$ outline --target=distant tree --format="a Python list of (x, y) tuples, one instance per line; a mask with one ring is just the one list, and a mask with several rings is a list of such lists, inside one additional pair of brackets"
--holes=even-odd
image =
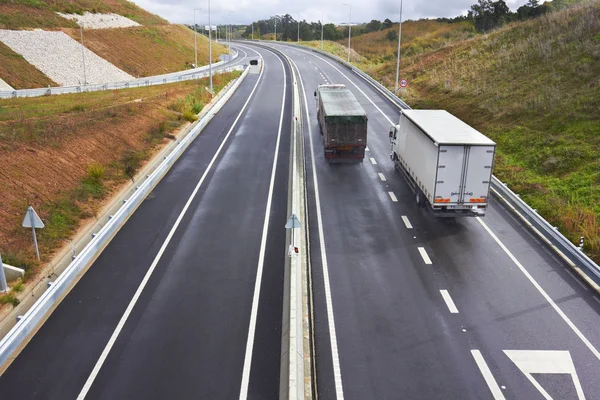
[(393, 26), (393, 22), (389, 19), (385, 19), (382, 25), (382, 29), (386, 29), (391, 27)]
[(382, 26), (382, 25), (381, 21), (377, 20), (371, 20), (370, 22), (366, 24), (366, 31), (369, 32), (375, 32), (381, 30)]
[(398, 35), (396, 31), (397, 30), (389, 30), (386, 35), (386, 37), (389, 41), (394, 42), (396, 42), (398, 39)]
[(325, 40), (335, 41), (343, 38), (343, 34), (339, 31), (337, 29), (335, 25), (330, 23), (331, 24), (325, 24), (323, 27), (323, 35)]
[(478, 0), (478, 4), (472, 5), (468, 16), (473, 18), (476, 30), (480, 32), (485, 32), (496, 28), (513, 19), (514, 14), (512, 13), (504, 0), (499, 0), (494, 2), (491, 0)]

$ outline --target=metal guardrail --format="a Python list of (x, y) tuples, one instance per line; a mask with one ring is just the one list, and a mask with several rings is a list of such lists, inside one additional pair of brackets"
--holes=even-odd
[[(596, 286), (595, 290), (600, 291), (600, 267), (583, 252), (533, 209), (516, 194), (509, 189), (507, 185), (493, 175), (491, 186), (493, 194), (508, 205), (526, 224), (530, 228), (566, 262), (579, 273), (582, 272), (589, 278), (588, 283)], [(410, 109), (410, 106), (379, 82), (355, 66), (336, 56), (321, 50), (290, 44), (284, 44), (291, 46), (313, 51), (337, 62), (353, 72), (371, 85), (393, 104), (400, 109)]]
[[(66, 86), (30, 89), (23, 89), (7, 91), (0, 91), (0, 99), (16, 98), (63, 94), (87, 92), (124, 89), (179, 82), (189, 80), (204, 78), (209, 76), (209, 66), (207, 65), (198, 68), (148, 77), (143, 77), (128, 81), (72, 86)], [(217, 69), (220, 72), (228, 72), (232, 68), (221, 68), (226, 64), (231, 63), (240, 56), (237, 50), (230, 61), (222, 61), (212, 64), (213, 70)]]
[(227, 101), (248, 74), (249, 69), (247, 67), (243, 74), (238, 79), (204, 115), (185, 138), (171, 151), (160, 164), (133, 193), (101, 229), (46, 291), (42, 295), (0, 342), (0, 366), (15, 356), (21, 347), (53, 308), (70, 290), (77, 278), (99, 255), (146, 197), (153, 189), (213, 117)]

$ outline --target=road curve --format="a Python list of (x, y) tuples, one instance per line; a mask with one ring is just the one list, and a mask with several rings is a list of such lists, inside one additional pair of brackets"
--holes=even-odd
[(276, 399), (278, 394), (281, 342), (283, 279), (291, 117), (290, 72), (280, 57), (266, 49), (245, 50), (248, 54), (264, 59), (263, 75), (249, 74), (232, 98), (214, 118), (135, 213), (12, 364), (0, 378), (0, 393), (8, 398), (29, 399), (90, 399), (239, 398)]
[[(485, 218), (443, 220), (434, 218), (414, 204), (414, 197), (389, 160), (388, 127), (398, 120), (398, 110), (361, 79), (338, 64), (311, 51), (280, 45), (275, 45), (295, 62), (300, 73), (307, 109), (305, 130), (311, 236), (311, 259), (313, 279), (317, 384), (320, 399), (545, 399), (600, 399), (600, 383), (596, 377), (600, 367), (600, 299), (506, 210), (494, 199)], [(351, 89), (369, 115), (368, 152), (362, 165), (328, 165), (323, 158), (313, 93), (320, 83), (343, 83)]]

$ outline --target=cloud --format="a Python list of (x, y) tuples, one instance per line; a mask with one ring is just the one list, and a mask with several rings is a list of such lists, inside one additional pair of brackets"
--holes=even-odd
[[(339, 23), (348, 21), (350, 8), (343, 5), (344, 2), (352, 3), (352, 22), (367, 22), (373, 19), (398, 21), (399, 15), (400, 0), (341, 0), (337, 1), (307, 0), (301, 2), (294, 0), (211, 0), (211, 22), (218, 25), (225, 24), (228, 17), (230, 22), (237, 24), (246, 24), (278, 14), (290, 14), (297, 20), (299, 12), (301, 20), (314, 21), (320, 20), (323, 13), (325, 23)], [(208, 0), (197, 1), (187, 0), (134, 0), (139, 6), (174, 23), (193, 24), (193, 8), (203, 8), (195, 14), (199, 24), (208, 24)], [(465, 13), (476, 0), (430, 0), (426, 1), (408, 0), (403, 0), (403, 20), (412, 19), (443, 17), (454, 17)], [(514, 11), (528, 0), (506, 0), (507, 4)]]

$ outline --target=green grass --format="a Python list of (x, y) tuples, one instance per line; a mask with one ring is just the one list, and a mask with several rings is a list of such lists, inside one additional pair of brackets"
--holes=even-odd
[(14, 307), (15, 307), (20, 304), (20, 300), (15, 296), (13, 292), (8, 293), (0, 296), (0, 305), (10, 304)]

